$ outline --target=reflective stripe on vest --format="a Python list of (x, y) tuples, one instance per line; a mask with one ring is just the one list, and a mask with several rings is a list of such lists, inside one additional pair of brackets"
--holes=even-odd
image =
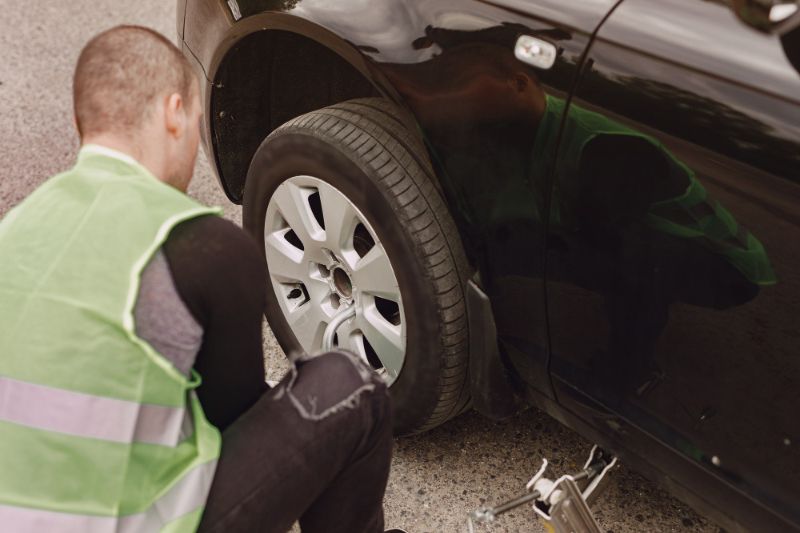
[(0, 420), (43, 430), (122, 443), (136, 442), (172, 446), (176, 446), (182, 438), (192, 433), (191, 418), (187, 409), (152, 405), (97, 396), (34, 384), (0, 376)]
[(125, 533), (158, 531), (166, 525), (204, 506), (207, 495), (207, 488), (212, 481), (216, 466), (216, 460), (197, 466), (187, 474), (145, 512), (121, 517), (90, 516), (0, 505), (0, 523), (5, 531), (19, 531), (73, 533)]

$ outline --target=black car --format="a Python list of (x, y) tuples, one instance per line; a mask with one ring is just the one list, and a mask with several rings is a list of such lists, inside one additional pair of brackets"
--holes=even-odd
[(397, 433), (423, 432), (472, 407), (491, 417), (507, 416), (523, 402), (536, 406), (619, 456), (730, 530), (800, 531), (800, 11), (791, 0), (178, 0), (178, 28), (184, 51), (204, 77), (205, 144), (227, 196), (244, 207), (244, 224), (265, 249), (272, 295), (266, 317), (284, 350), (320, 350), (327, 325), (340, 314), (356, 310), (335, 332), (334, 342), (363, 356), (390, 384), (397, 408)]

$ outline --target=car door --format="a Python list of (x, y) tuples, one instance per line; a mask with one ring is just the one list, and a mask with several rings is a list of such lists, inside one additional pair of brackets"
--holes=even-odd
[[(719, 518), (762, 530), (786, 530), (789, 520), (800, 522), (796, 496), (800, 493), (800, 360), (797, 353), (800, 334), (800, 214), (800, 81), (791, 37), (759, 32), (743, 24), (725, 2), (694, 0), (624, 0), (598, 31), (567, 114), (556, 167), (547, 235), (547, 299), (554, 385), (559, 401), (623, 447), (635, 451), (659, 471), (663, 481), (698, 504), (725, 509)], [(770, 517), (757, 510), (759, 504), (774, 510)]]
[(592, 33), (617, 0), (582, 1), (530, 0), (480, 1), (421, 2), (405, 4), (411, 11), (405, 18), (418, 21), (418, 37), (410, 44), (415, 53), (400, 45), (396, 53), (387, 53), (387, 47), (372, 55), (376, 68), (389, 78), (420, 123), (445, 192), (461, 231), (466, 250), (480, 270), (480, 283), (490, 296), (502, 351), (533, 389), (552, 398), (547, 370), (547, 336), (544, 303), (544, 223), (549, 185), (547, 178), (564, 107)]

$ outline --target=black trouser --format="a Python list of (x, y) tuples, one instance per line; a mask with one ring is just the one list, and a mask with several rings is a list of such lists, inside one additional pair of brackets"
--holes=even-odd
[(296, 363), (294, 367), (276, 387), (264, 393), (258, 402), (224, 431), (221, 455), (199, 532), (286, 532), (298, 518), (303, 532), (352, 533), (383, 531), (382, 501), (390, 467), (392, 442), (391, 407), (384, 382), (353, 355), (334, 352)]

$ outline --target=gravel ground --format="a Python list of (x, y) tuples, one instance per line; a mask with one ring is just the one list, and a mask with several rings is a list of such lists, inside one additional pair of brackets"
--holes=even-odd
[[(0, 0), (0, 162), (0, 217), (49, 176), (71, 165), (78, 146), (71, 115), (71, 74), (81, 46), (97, 32), (120, 23), (144, 24), (174, 38), (174, 2), (143, 0), (135, 2), (73, 0), (69, 2), (16, 2)], [(386, 507), (387, 527), (405, 527), (410, 533), (463, 531), (467, 513), (486, 503), (497, 503), (517, 495), (545, 455), (559, 472), (575, 470), (590, 448), (590, 443), (540, 412), (530, 410), (502, 423), (492, 423), (471, 412), (427, 434), (397, 440), (392, 476), (387, 490)], [(719, 531), (717, 527), (622, 465), (613, 473), (609, 487), (597, 503), (597, 517), (607, 532)], [(227, 217), (240, 222), (241, 210), (225, 199), (204, 157), (200, 158), (190, 193), (205, 203), (223, 205)], [(519, 508), (489, 527), (479, 526), (476, 531), (511, 532), (543, 531), (528, 508)], [(270, 378), (278, 378), (286, 367), (282, 352), (265, 326), (265, 342)]]

